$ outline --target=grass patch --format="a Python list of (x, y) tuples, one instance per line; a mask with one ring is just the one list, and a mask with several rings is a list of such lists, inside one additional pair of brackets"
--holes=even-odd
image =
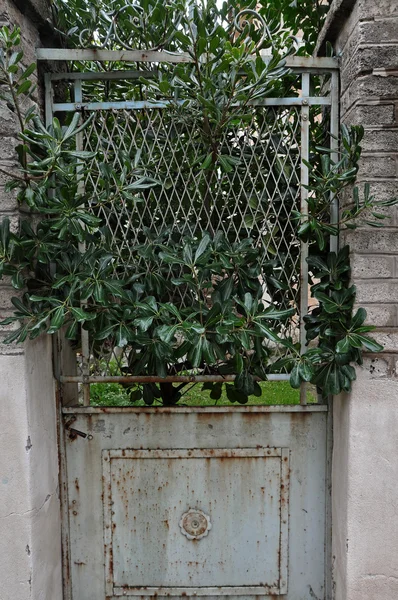
[[(259, 383), (263, 391), (261, 397), (250, 396), (247, 405), (295, 405), (299, 404), (300, 398), (299, 390), (296, 390), (291, 387), (288, 381), (270, 381)], [(91, 406), (112, 406), (119, 407), (128, 406), (145, 406), (143, 400), (131, 402), (129, 391), (119, 384), (113, 383), (103, 384), (100, 383), (91, 385)], [(235, 406), (238, 404), (232, 404), (227, 397), (224, 388), (221, 398), (217, 401), (210, 399), (210, 391), (202, 391), (202, 384), (197, 384), (190, 387), (188, 386), (178, 405), (183, 406)], [(308, 386), (307, 402), (312, 403), (316, 403), (316, 392), (313, 386)], [(160, 402), (156, 402), (153, 406), (159, 406)]]

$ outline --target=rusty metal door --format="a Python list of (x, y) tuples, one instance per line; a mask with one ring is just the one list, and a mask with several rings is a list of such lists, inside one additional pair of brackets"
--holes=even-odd
[(326, 493), (327, 431), (327, 406), (303, 406), (227, 408), (64, 408), (68, 500), (66, 508), (69, 536), (65, 551), (70, 597), (74, 600), (116, 600), (120, 597), (187, 596), (213, 597), (220, 596), (278, 598), (289, 600), (324, 600), (327, 563)]

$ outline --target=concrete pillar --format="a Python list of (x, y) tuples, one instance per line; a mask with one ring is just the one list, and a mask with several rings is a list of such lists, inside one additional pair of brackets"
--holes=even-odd
[[(21, 346), (5, 345), (3, 341), (7, 332), (4, 327), (0, 332), (0, 421), (1, 425), (0, 448), (0, 600), (62, 600), (60, 511), (58, 489), (58, 456), (55, 394), (52, 365), (51, 338), (44, 337)], [(20, 26), (26, 66), (35, 60), (34, 49), (41, 44), (40, 33), (48, 16), (49, 3), (45, 0), (2, 0), (0, 11), (0, 23)], [(17, 126), (15, 115), (4, 102), (0, 102), (0, 167), (9, 172), (16, 167), (14, 148), (17, 142)], [(19, 214), (15, 196), (4, 191), (7, 175), (0, 174), (0, 220), (7, 215), (17, 225)], [(11, 313), (10, 297), (18, 294), (4, 278), (0, 283), (0, 317), (4, 318)]]
[[(352, 279), (357, 287), (357, 301), (368, 310), (368, 321), (378, 327), (375, 337), (386, 348), (381, 354), (367, 356), (363, 367), (357, 370), (357, 379), (351, 394), (334, 399), (334, 441), (332, 477), (333, 558), (334, 600), (396, 600), (398, 596), (398, 381), (397, 377), (398, 337), (398, 210), (394, 207), (383, 209), (390, 217), (384, 229), (364, 229), (349, 232), (340, 242), (351, 245)], [(332, 43), (341, 63), (341, 119), (348, 124), (362, 124), (365, 129), (359, 183), (369, 182), (376, 199), (389, 199), (398, 195), (398, 0), (334, 0), (318, 45), (318, 53), (322, 54), (326, 40)]]

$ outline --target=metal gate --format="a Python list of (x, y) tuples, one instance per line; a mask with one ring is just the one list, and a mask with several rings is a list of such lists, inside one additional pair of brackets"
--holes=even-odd
[(115, 599), (120, 597), (185, 596), (215, 597), (220, 596), (283, 598), (291, 600), (327, 599), (329, 527), (328, 523), (327, 446), (328, 415), (326, 405), (280, 407), (150, 408), (63, 408), (63, 419), (66, 426), (65, 535), (65, 569), (68, 597), (74, 600)]
[[(71, 600), (116, 600), (120, 597), (184, 596), (236, 596), (243, 600), (257, 597), (293, 600), (328, 600), (330, 568), (329, 541), (330, 532), (328, 463), (331, 440), (330, 416), (327, 405), (306, 403), (305, 390), (301, 391), (301, 405), (244, 407), (103, 408), (90, 406), (90, 385), (97, 382), (231, 381), (234, 377), (201, 373), (148, 377), (112, 372), (112, 365), (126, 365), (126, 351), (104, 344), (99, 351), (83, 329), (82, 350), (78, 363), (63, 346), (58, 348), (57, 378), (64, 389), (60, 420), (65, 596)], [(221, 201), (216, 215), (227, 237), (254, 230), (266, 258), (281, 251), (282, 242), (290, 265), (289, 284), (280, 302), (297, 306), (300, 319), (291, 322), (285, 333), (306, 344), (302, 318), (308, 310), (307, 246), (298, 241), (292, 212), (306, 208), (310, 143), (310, 106), (329, 108), (331, 147), (335, 149), (337, 136), (338, 70), (334, 59), (305, 59), (293, 57), (286, 62), (299, 83), (294, 98), (267, 98), (252, 106), (253, 115), (265, 110), (273, 118), (263, 121), (262, 129), (246, 144), (246, 148), (262, 143), (245, 166), (248, 177), (237, 169), (234, 182), (220, 178)], [(126, 88), (143, 75), (141, 71), (59, 73), (46, 76), (46, 106), (48, 122), (59, 112), (80, 111), (83, 120), (90, 119), (89, 127), (76, 138), (77, 150), (93, 150), (92, 172), (97, 173), (105, 163), (117, 169), (116, 147), (131, 153), (145, 146), (148, 136), (153, 142), (146, 149), (155, 168), (154, 176), (170, 177), (170, 166), (162, 160), (162, 144), (171, 137), (163, 119), (164, 102), (132, 101), (110, 96), (97, 103), (89, 100), (92, 85), (105, 94), (115, 82)], [(178, 202), (165, 206), (151, 190), (142, 204), (129, 213), (103, 213), (104, 220), (114, 218), (115, 245), (127, 262), (138, 264), (144, 258), (132, 254), (128, 239), (138, 245), (149, 218), (159, 233), (168, 227), (185, 227), (191, 236), (211, 227), (212, 217), (195, 198), (195, 192), (201, 184), (195, 178), (188, 207), (176, 180), (170, 182)], [(188, 57), (159, 52), (88, 50), (38, 50), (38, 59), (151, 63), (186, 61)], [(264, 171), (273, 185), (266, 213), (253, 202), (242, 205), (238, 190), (264, 185)], [(55, 102), (53, 88), (65, 81), (71, 90), (70, 102)], [(312, 97), (312, 78), (326, 76), (328, 94)], [(233, 212), (223, 215), (222, 190), (226, 184), (235, 202)], [(266, 238), (263, 229), (265, 220), (282, 223)], [(95, 177), (88, 175), (82, 184), (99, 194)], [(182, 161), (179, 140), (174, 140), (174, 162)], [(288, 373), (270, 374), (267, 379), (288, 379)], [(278, 162), (282, 169), (278, 177), (273, 169)], [(259, 119), (248, 124), (248, 129), (258, 127)]]

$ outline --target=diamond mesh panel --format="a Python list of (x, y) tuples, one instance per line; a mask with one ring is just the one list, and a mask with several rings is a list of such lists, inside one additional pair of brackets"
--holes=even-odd
[[(139, 248), (150, 236), (161, 236), (165, 243), (172, 235), (199, 237), (204, 230), (212, 233), (221, 230), (231, 242), (250, 237), (260, 249), (262, 265), (272, 258), (277, 260), (280, 277), (287, 285), (287, 290), (264, 290), (264, 300), (284, 308), (295, 307), (299, 313), (299, 297), (300, 244), (296, 236), (297, 221), (293, 217), (293, 211), (300, 210), (300, 107), (255, 107), (245, 122), (226, 129), (218, 148), (219, 154), (230, 158), (234, 168), (209, 171), (200, 168), (206, 156), (206, 149), (197, 124), (187, 121), (182, 109), (176, 114), (164, 109), (120, 110), (97, 110), (85, 133), (83, 149), (97, 153), (89, 166), (85, 185), (91, 199), (91, 209), (112, 231), (111, 248), (120, 261), (115, 275), (123, 277), (145, 272), (151, 277), (146, 260)], [(129, 349), (122, 352), (103, 345), (100, 359), (91, 368), (91, 374), (111, 374), (110, 359), (122, 365)], [(132, 189), (127, 197), (120, 194), (120, 185), (133, 186), (141, 177), (150, 177), (159, 182), (149, 189)], [(297, 315), (284, 333), (298, 340), (298, 319)], [(105, 169), (112, 173), (111, 184), (105, 185), (103, 174)], [(126, 168), (126, 156), (134, 167)]]

